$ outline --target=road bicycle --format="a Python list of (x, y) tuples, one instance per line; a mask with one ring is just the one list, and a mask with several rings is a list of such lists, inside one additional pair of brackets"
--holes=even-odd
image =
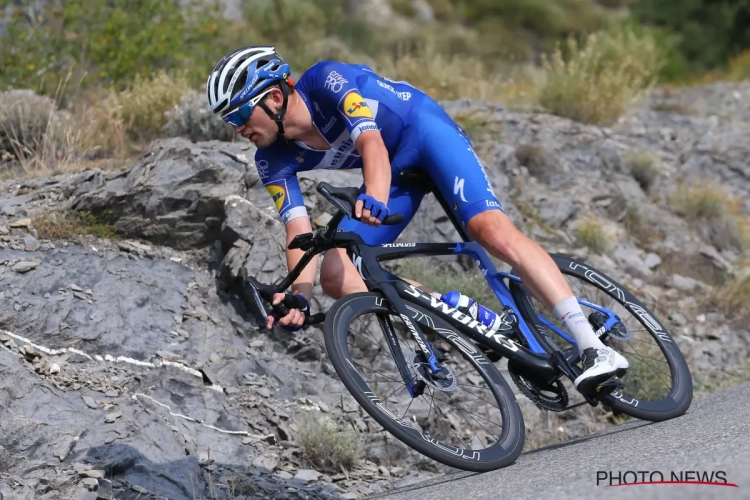
[[(509, 383), (496, 366), (505, 357), (509, 376), (522, 393), (542, 409), (558, 413), (586, 403), (596, 407), (600, 402), (614, 412), (649, 421), (662, 421), (683, 415), (691, 404), (693, 392), (691, 375), (685, 359), (667, 330), (640, 300), (609, 276), (587, 264), (562, 254), (550, 254), (565, 278), (575, 280), (572, 287), (597, 336), (629, 359), (630, 367), (623, 379), (612, 379), (585, 396), (583, 402), (571, 406), (564, 379), (570, 383), (582, 372), (580, 352), (560, 322), (533, 297), (513, 268), (509, 273), (498, 272), (485, 250), (469, 237), (442, 197), (421, 170), (410, 170), (400, 174), (427, 187), (445, 210), (463, 241), (451, 243), (397, 243), (368, 246), (357, 234), (337, 229), (344, 217), (351, 217), (359, 188), (337, 188), (321, 181), (316, 190), (338, 209), (326, 226), (314, 232), (298, 235), (288, 245), (306, 252), (295, 268), (278, 284), (262, 284), (253, 277), (242, 276), (245, 300), (263, 326), (271, 313), (279, 318), (287, 313), (289, 302), (270, 307), (273, 293), (286, 291), (315, 255), (334, 248), (345, 248), (369, 291), (340, 297), (327, 312), (307, 316), (305, 324), (323, 323), (326, 353), (342, 382), (361, 407), (390, 434), (421, 454), (446, 465), (469, 471), (484, 472), (511, 465), (521, 453), (526, 439), (524, 416)], [(464, 254), (472, 258), (501, 305), (497, 310), (502, 321), (492, 329), (383, 267), (380, 263), (407, 258)], [(390, 214), (383, 223), (396, 224), (402, 220), (401, 214)]]

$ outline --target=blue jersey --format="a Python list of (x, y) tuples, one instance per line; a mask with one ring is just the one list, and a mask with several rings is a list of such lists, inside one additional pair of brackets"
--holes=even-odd
[(434, 185), (464, 225), (474, 216), (486, 210), (502, 210), (483, 167), (466, 134), (435, 101), (418, 89), (405, 82), (397, 82), (376, 74), (368, 66), (326, 61), (314, 65), (303, 74), (294, 87), (310, 112), (314, 125), (331, 147), (327, 150), (314, 150), (299, 142), (285, 144), (281, 141), (256, 152), (256, 165), (261, 179), (272, 198), (284, 223), (296, 218), (308, 216), (295, 173), (315, 169), (350, 169), (363, 167), (363, 162), (355, 146), (356, 139), (367, 130), (379, 130), (388, 152), (393, 176), (387, 204), (390, 212), (403, 214), (401, 224), (373, 227), (345, 217), (338, 229), (357, 232), (367, 244), (389, 243), (395, 240), (412, 218), (426, 192), (425, 186), (417, 186), (399, 178), (399, 172), (406, 168), (415, 167), (425, 170)]
[(274, 201), (284, 224), (295, 218), (307, 216), (296, 175), (297, 172), (315, 169), (344, 169), (363, 168), (362, 160), (355, 147), (355, 142), (361, 133), (368, 130), (379, 130), (392, 162), (401, 145), (405, 128), (413, 119), (415, 112), (426, 97), (424, 93), (405, 82), (397, 82), (376, 74), (368, 66), (329, 61), (324, 61), (314, 65), (305, 72), (295, 85), (295, 89), (308, 108), (314, 125), (330, 145), (330, 150), (314, 150), (299, 142), (289, 145), (279, 141), (267, 148), (257, 150), (255, 158), (260, 178)]

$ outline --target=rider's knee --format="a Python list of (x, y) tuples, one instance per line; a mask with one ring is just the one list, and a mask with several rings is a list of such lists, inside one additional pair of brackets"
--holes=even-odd
[(320, 276), (320, 282), (323, 292), (330, 297), (337, 298), (340, 293), (341, 285), (341, 278), (336, 276), (336, 267), (339, 267), (332, 261), (335, 261), (329, 251), (324, 257), (321, 265)]
[(484, 246), (490, 248), (506, 262), (514, 262), (518, 260), (518, 256), (521, 250), (519, 247), (522, 243), (524, 237), (503, 211), (491, 210), (479, 214), (471, 219), (467, 225), (467, 229), (471, 236), (478, 242)]
[(324, 293), (328, 296), (337, 299), (343, 296), (345, 287), (346, 273), (344, 258), (341, 250), (329, 250), (325, 255), (321, 264), (320, 279), (320, 283)]

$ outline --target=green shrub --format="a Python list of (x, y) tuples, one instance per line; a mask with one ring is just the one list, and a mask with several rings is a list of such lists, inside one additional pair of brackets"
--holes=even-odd
[(725, 0), (721, 2), (706, 0), (685, 0), (678, 2), (667, 0), (637, 0), (631, 7), (631, 16), (634, 21), (663, 28), (666, 32), (675, 34), (677, 39), (676, 51), (684, 63), (678, 72), (673, 67), (671, 77), (683, 77), (688, 74), (700, 73), (724, 66), (730, 57), (744, 48), (750, 48), (750, 11), (746, 0)]
[(639, 100), (653, 83), (663, 61), (663, 53), (653, 37), (646, 31), (638, 32), (628, 29), (601, 32), (590, 35), (582, 46), (571, 38), (564, 47), (558, 47), (550, 57), (545, 57), (543, 63), (547, 75), (539, 92), (539, 103), (551, 113), (585, 123), (604, 125), (611, 125), (631, 106)]
[[(51, 0), (40, 10), (33, 0), (19, 0), (9, 9), (7, 31), (0, 54), (0, 66), (3, 70), (0, 80), (0, 88), (29, 87), (48, 95), (72, 68), (76, 73), (75, 82), (85, 87), (94, 83), (124, 89), (139, 75), (147, 77), (162, 69), (186, 68), (194, 84), (205, 81), (207, 71), (230, 46), (238, 44), (242, 39), (236, 27), (221, 17), (223, 5), (214, 0), (161, 1), (143, 0), (110, 0), (106, 2), (91, 2), (84, 0)], [(9, 1), (0, 0), (0, 12)]]

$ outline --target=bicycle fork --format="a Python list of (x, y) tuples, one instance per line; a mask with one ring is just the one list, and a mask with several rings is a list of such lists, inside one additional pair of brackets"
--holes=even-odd
[[(415, 382), (410, 372), (397, 338), (391, 319), (388, 315), (377, 315), (378, 322), (385, 333), (391, 353), (409, 393), (412, 398), (419, 397), (424, 389), (426, 383), (422, 380)], [(412, 335), (419, 349), (426, 358), (431, 374), (439, 378), (445, 369), (440, 365), (438, 357), (417, 324), (408, 317), (407, 311), (396, 295), (396, 300), (389, 301)], [(389, 291), (381, 289), (386, 296), (390, 295)]]

